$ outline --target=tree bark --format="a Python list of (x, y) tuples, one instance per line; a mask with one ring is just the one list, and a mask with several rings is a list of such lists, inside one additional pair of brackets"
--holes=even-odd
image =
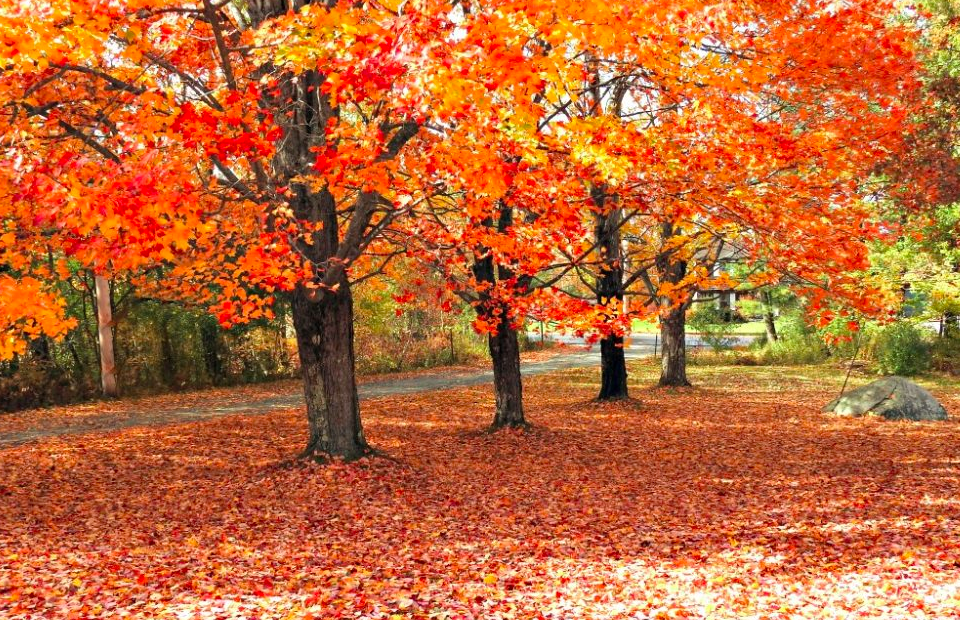
[[(270, 174), (255, 168), (256, 178), (271, 177), (261, 183), (285, 188), (288, 204), (297, 220), (309, 224), (309, 237), (296, 241), (296, 251), (315, 271), (314, 281), (302, 283), (293, 293), (292, 313), (303, 377), (310, 433), (304, 456), (324, 460), (332, 457), (352, 460), (370, 453), (361, 426), (355, 377), (353, 302), (347, 270), (368, 245), (371, 226), (382, 198), (371, 192), (360, 192), (353, 206), (345, 210), (325, 187), (316, 188), (319, 180), (314, 173), (318, 149), (326, 144), (329, 122), (341, 112), (323, 91), (324, 75), (312, 69), (295, 75), (284, 72), (269, 64), (260, 68), (260, 74), (277, 76), (278, 86), (263, 93), (263, 106), (276, 112), (276, 118), (283, 132), (272, 160)], [(256, 27), (269, 19), (295, 11), (308, 4), (335, 6), (338, 0), (249, 0), (245, 3), (247, 27)], [(409, 120), (392, 134), (380, 160), (397, 156), (400, 150), (419, 130), (419, 125)], [(230, 52), (217, 40), (222, 57)], [(206, 0), (205, 7), (210, 19), (212, 3)], [(313, 183), (303, 180), (313, 175)]]
[(685, 320), (686, 304), (682, 304), (668, 312), (666, 316), (661, 318), (661, 375), (658, 384), (663, 387), (686, 387), (691, 385), (686, 374), (685, 335)]
[[(288, 200), (296, 218), (318, 227), (310, 239), (297, 242), (297, 252), (318, 268), (316, 282), (303, 283), (293, 292), (291, 309), (303, 380), (309, 430), (308, 442), (301, 457), (324, 461), (331, 459), (355, 460), (372, 452), (365, 441), (361, 423), (355, 375), (353, 298), (343, 263), (359, 251), (359, 240), (348, 238), (353, 230), (363, 233), (373, 213), (367, 206), (355, 209), (343, 237), (335, 199), (327, 189), (317, 189), (299, 179), (310, 174), (316, 159), (316, 149), (325, 144), (328, 121), (338, 116), (339, 111), (322, 92), (323, 75), (315, 71), (306, 71), (298, 75), (282, 74), (275, 94), (265, 96), (264, 105), (282, 112), (277, 116), (284, 132), (272, 162), (273, 184), (289, 186)], [(247, 4), (250, 26), (255, 27), (265, 21), (310, 4), (310, 0), (251, 0)], [(264, 74), (276, 71), (270, 65), (262, 68)], [(316, 2), (326, 6), (337, 4), (334, 0)]]
[(332, 457), (352, 461), (371, 453), (362, 431), (355, 375), (353, 301), (349, 283), (345, 278), (335, 292), (327, 292), (317, 301), (314, 293), (300, 285), (293, 294), (292, 312), (301, 366), (309, 427), (309, 440), (303, 456), (323, 461)]
[(114, 397), (118, 395), (118, 387), (115, 361), (112, 312), (109, 281), (104, 276), (96, 275), (95, 282), (98, 331), (98, 346), (100, 354), (102, 394), (107, 397)]
[[(481, 291), (479, 301), (476, 306), (477, 314), (490, 323), (495, 324), (497, 331), (488, 335), (488, 345), (494, 376), (494, 386), (496, 409), (491, 427), (494, 431), (504, 427), (528, 427), (525, 417), (522, 398), (522, 377), (520, 369), (520, 351), (518, 334), (511, 322), (509, 308), (491, 296), (490, 291)], [(484, 283), (494, 287), (499, 279), (511, 279), (514, 274), (509, 270), (495, 263), (493, 256), (489, 252), (476, 260), (472, 268), (477, 283)], [(504, 232), (513, 224), (513, 209), (501, 203), (499, 215), (495, 225), (492, 217), (484, 223), (490, 227), (496, 226), (499, 232)]]
[(948, 312), (943, 315), (942, 323), (941, 336), (947, 338), (954, 338), (960, 336), (960, 318), (955, 312)]
[(161, 310), (162, 314), (160, 318), (159, 327), (160, 345), (160, 361), (161, 365), (160, 372), (163, 383), (167, 387), (173, 387), (176, 381), (176, 367), (175, 356), (169, 330), (169, 322), (170, 318), (167, 313)]
[[(686, 374), (685, 320), (686, 311), (690, 304), (689, 299), (679, 303), (673, 298), (660, 298), (659, 302), (660, 308), (668, 308), (666, 314), (661, 316), (661, 374), (658, 385), (666, 387), (685, 387), (691, 385)], [(655, 262), (657, 271), (661, 282), (677, 285), (682, 283), (687, 274), (687, 262), (675, 259), (671, 254), (667, 253), (658, 256)], [(661, 224), (661, 238), (664, 243), (675, 235), (677, 231), (671, 222)]]
[(504, 313), (495, 334), (490, 334), (488, 338), (489, 350), (493, 366), (496, 409), (492, 426), (494, 430), (506, 427), (516, 428), (528, 426), (524, 415), (522, 395), (522, 379), (520, 365), (520, 351), (518, 333)]
[(612, 335), (602, 339), (600, 343), (601, 349), (601, 385), (598, 399), (602, 401), (619, 400), (628, 398), (627, 383), (628, 378), (625, 357), (623, 336)]
[(776, 342), (779, 338), (776, 328), (772, 296), (768, 291), (764, 291), (762, 294), (764, 309), (764, 321), (766, 332), (768, 342)]
[[(596, 217), (595, 234), (597, 245), (601, 253), (602, 263), (597, 283), (598, 305), (619, 310), (624, 304), (624, 257), (622, 249), (620, 227), (622, 214), (619, 208), (607, 210), (603, 208), (608, 198), (601, 187), (595, 186), (591, 193), (592, 199), (600, 210)], [(601, 385), (598, 400), (620, 400), (629, 398), (627, 373), (623, 334), (613, 334), (606, 335), (601, 341)]]

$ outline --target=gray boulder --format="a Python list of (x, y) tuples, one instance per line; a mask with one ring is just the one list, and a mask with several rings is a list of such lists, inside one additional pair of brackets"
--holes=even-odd
[(902, 377), (893, 376), (880, 379), (869, 384), (846, 393), (841, 397), (832, 401), (823, 408), (823, 412), (827, 412), (842, 416), (857, 417), (865, 415), (877, 415), (889, 420), (905, 420), (918, 421), (933, 420), (942, 421), (948, 418), (945, 408), (925, 389)]

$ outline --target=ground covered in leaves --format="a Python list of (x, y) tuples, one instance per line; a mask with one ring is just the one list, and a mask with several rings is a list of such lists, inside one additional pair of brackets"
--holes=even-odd
[[(599, 406), (588, 401), (595, 391), (595, 371), (576, 371), (529, 380), (526, 392), (532, 432), (476, 433), (490, 420), (491, 399), (488, 386), (365, 402), (367, 438), (393, 458), (326, 467), (282, 465), (303, 443), (304, 423), (296, 410), (261, 416), (232, 416), (198, 423), (48, 439), (0, 452), (0, 617), (7, 618), (844, 618), (947, 618), (960, 616), (960, 423), (913, 424), (827, 418), (817, 410), (837, 392), (840, 372), (753, 368), (698, 368), (692, 374), (700, 389), (641, 391), (653, 378), (652, 366), (636, 368), (635, 402)], [(960, 387), (932, 386), (953, 416), (960, 417)]]

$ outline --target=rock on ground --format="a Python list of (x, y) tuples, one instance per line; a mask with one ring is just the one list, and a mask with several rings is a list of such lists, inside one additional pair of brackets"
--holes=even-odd
[(944, 420), (948, 418), (945, 408), (925, 389), (905, 378), (893, 376), (883, 378), (851, 391), (832, 401), (824, 407), (823, 411), (843, 416), (858, 417), (865, 415), (877, 415), (889, 420), (908, 420), (913, 421), (936, 420)]

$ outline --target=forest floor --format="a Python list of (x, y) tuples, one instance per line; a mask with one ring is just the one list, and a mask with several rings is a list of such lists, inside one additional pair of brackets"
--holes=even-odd
[(570, 369), (529, 377), (524, 388), (531, 431), (480, 432), (493, 417), (489, 385), (369, 398), (362, 407), (368, 441), (390, 456), (347, 465), (291, 465), (287, 459), (302, 447), (305, 421), (295, 406), (265, 415), (230, 414), (215, 419), (39, 439), (0, 451), (0, 617), (37, 619), (136, 618), (385, 618), (396, 620), (423, 618), (711, 618), (956, 618), (960, 611), (960, 386), (941, 381), (928, 384), (952, 414), (951, 422), (899, 423), (826, 417), (818, 409), (836, 395), (844, 376), (836, 368), (692, 367), (690, 376), (699, 387), (679, 390), (648, 389), (658, 370), (650, 361), (637, 360), (631, 368), (635, 401), (595, 404), (596, 369)]

